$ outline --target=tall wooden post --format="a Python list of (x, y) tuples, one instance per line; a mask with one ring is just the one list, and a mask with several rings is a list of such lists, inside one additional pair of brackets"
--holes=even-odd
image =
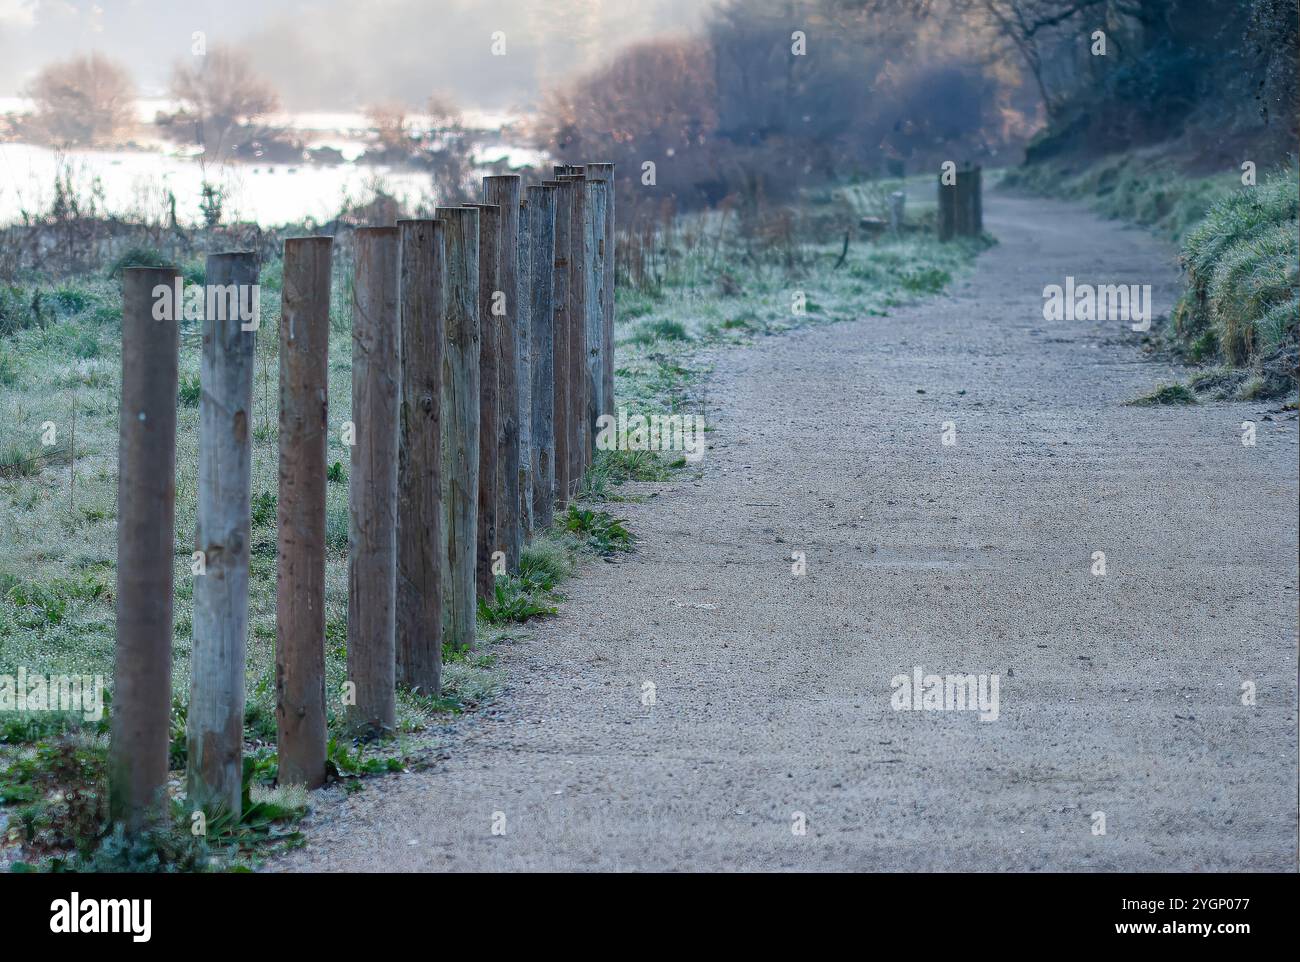
[(356, 733), (375, 734), (394, 729), (396, 721), (395, 681), (397, 532), (398, 514), (398, 429), (401, 364), (398, 307), (398, 233), (396, 228), (361, 228), (354, 233), (355, 267), (352, 304), (352, 418), (354, 429), (349, 486), (349, 514), (350, 518), (347, 667), (349, 680), (355, 687), (355, 703), (348, 706), (349, 725)]
[(585, 389), (588, 432), (586, 436), (584, 467), (589, 467), (593, 460), (596, 419), (604, 412), (603, 383), (604, 355), (604, 323), (603, 319), (605, 262), (604, 253), (605, 183), (591, 179), (589, 174), (584, 184), (586, 207), (584, 219), (584, 243), (587, 287), (585, 333), (587, 349), (585, 357), (587, 372)]
[(890, 206), (890, 231), (895, 235), (901, 235), (903, 229), (905, 217), (904, 217), (906, 194), (901, 191), (896, 191), (889, 194)]
[(443, 506), (443, 552), (440, 565), (443, 594), (443, 641), (460, 650), (471, 648), (475, 643), (478, 499), (480, 460), (480, 403), (479, 210), (468, 208), (438, 208), (435, 215), (444, 227), (444, 340), (441, 355), (441, 397), (442, 425), (441, 498)]
[[(109, 806), (111, 818), (135, 831), (162, 813), (167, 778), (172, 659), (176, 410), (180, 303), (175, 303), (180, 274), (173, 268), (127, 268), (123, 273), (122, 367), (119, 431), (115, 670), (109, 758)], [(163, 290), (170, 291), (171, 301), (161, 300)]]
[(399, 308), (402, 349), (399, 427), (397, 538), (397, 608), (396, 647), (397, 680), (409, 688), (434, 696), (440, 692), (444, 591), (442, 564), (445, 548), (442, 464), (443, 399), (441, 379), (445, 336), (445, 224), (436, 220), (399, 220), (400, 241)]
[(552, 187), (555, 200), (555, 231), (553, 269), (553, 417), (555, 450), (554, 459), (554, 490), (557, 507), (569, 502), (570, 461), (569, 457), (571, 409), (569, 393), (569, 343), (570, 339), (569, 270), (572, 198), (574, 189), (571, 181), (556, 180), (543, 185)]
[(982, 209), (982, 167), (976, 166), (973, 171), (972, 192), (972, 228), (974, 236), (979, 236), (983, 234)]
[(500, 363), (503, 329), (500, 316), (493, 313), (493, 294), (502, 288), (499, 281), (500, 208), (492, 205), (473, 205), (479, 212), (478, 307), (480, 322), (479, 358), (480, 387), (479, 438), (479, 478), (478, 497), (476, 579), (479, 598), (490, 599), (494, 597), (493, 553), (503, 550), (499, 529), (499, 512), (501, 436), (500, 425)]
[(191, 810), (202, 808), (210, 815), (223, 809), (237, 817), (241, 814), (243, 728), (245, 700), (245, 655), (247, 643), (251, 506), (251, 420), (256, 331), (241, 315), (240, 305), (254, 306), (257, 299), (258, 267), (255, 252), (211, 254), (207, 258), (200, 382), (202, 391), (199, 432), (198, 495), (195, 548), (201, 555), (203, 573), (194, 577), (190, 698), (187, 713), (187, 795)]
[(531, 539), (534, 528), (533, 499), (535, 457), (532, 451), (533, 401), (532, 380), (534, 363), (532, 354), (531, 255), (531, 223), (529, 208), (528, 192), (524, 191), (519, 203), (518, 262), (519, 349), (517, 359), (518, 382), (520, 395), (519, 472), (520, 522), (521, 536), (525, 542)]
[(956, 172), (956, 181), (954, 207), (954, 232), (956, 236), (961, 237), (971, 236), (971, 173), (968, 166)]
[(521, 511), (521, 460), (520, 440), (522, 419), (519, 359), (524, 347), (525, 332), (521, 330), (520, 266), (519, 261), (520, 175), (487, 176), (483, 180), (484, 202), (499, 208), (498, 287), (504, 312), (500, 317), (501, 335), (498, 358), (499, 404), (501, 447), (498, 471), (497, 528), (509, 571), (517, 573), (522, 542)]
[(527, 210), (529, 225), (530, 259), (532, 423), (530, 452), (532, 460), (530, 471), (533, 482), (533, 522), (536, 529), (546, 529), (553, 521), (555, 500), (554, 351), (554, 280), (556, 187), (545, 184), (527, 188)]
[(948, 241), (952, 239), (955, 233), (956, 223), (957, 180), (951, 185), (945, 185), (944, 180), (944, 175), (941, 171), (938, 181), (938, 237), (940, 241)]
[(601, 184), (601, 220), (602, 234), (597, 247), (602, 266), (601, 329), (601, 370), (600, 407), (597, 413), (614, 416), (616, 409), (616, 401), (614, 393), (614, 344), (616, 267), (615, 248), (615, 213), (614, 164), (610, 163), (586, 164), (587, 177)]
[(587, 331), (587, 318), (589, 291), (589, 258), (586, 244), (589, 213), (589, 191), (584, 177), (574, 175), (570, 211), (569, 279), (569, 379), (570, 415), (569, 465), (568, 480), (570, 497), (574, 496), (580, 488), (586, 466), (589, 462), (588, 451), (590, 440), (590, 404)]
[(280, 370), (277, 621), (276, 676), (279, 782), (315, 788), (325, 780), (326, 720), (324, 666), (324, 606), (327, 427), (328, 405), (327, 382), (332, 238), (308, 237), (285, 240), (280, 335)]

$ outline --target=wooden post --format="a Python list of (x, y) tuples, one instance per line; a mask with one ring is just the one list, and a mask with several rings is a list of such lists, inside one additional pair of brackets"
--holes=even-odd
[(601, 384), (600, 395), (601, 405), (597, 413), (613, 416), (616, 412), (616, 401), (614, 393), (614, 345), (616, 265), (615, 250), (615, 211), (614, 164), (610, 163), (586, 164), (587, 176), (601, 184), (601, 205), (603, 235), (597, 245), (602, 264), (601, 333)]
[(900, 190), (890, 193), (890, 229), (893, 234), (900, 235), (903, 230), (905, 215), (905, 206), (906, 194)]
[(358, 734), (378, 734), (396, 727), (395, 675), (398, 494), (398, 444), (399, 398), (402, 376), (398, 308), (398, 232), (395, 227), (359, 228), (354, 235), (355, 267), (352, 304), (352, 419), (355, 433), (350, 457), (349, 498), (348, 636), (347, 651), (348, 680), (355, 684), (355, 704), (349, 705), (349, 726)]
[(533, 368), (531, 285), (531, 220), (529, 212), (529, 196), (526, 189), (519, 203), (518, 256), (518, 295), (520, 339), (517, 366), (520, 397), (519, 487), (521, 536), (524, 542), (531, 541), (534, 529), (533, 497), (535, 460), (532, 450), (533, 400), (532, 380)]
[(483, 180), (484, 203), (499, 208), (498, 270), (496, 291), (503, 295), (500, 300), (504, 312), (499, 318), (501, 331), (498, 357), (500, 454), (498, 468), (497, 527), (501, 548), (506, 553), (507, 571), (518, 572), (522, 535), (520, 516), (521, 500), (521, 391), (519, 379), (519, 361), (523, 340), (520, 324), (519, 241), (520, 175), (487, 176)]
[(445, 225), (438, 220), (399, 220), (400, 246), (399, 312), (402, 348), (399, 447), (398, 456), (396, 678), (402, 685), (430, 696), (439, 694), (444, 603), (442, 573), (445, 548), (442, 464), (443, 398), (441, 373), (445, 348)]
[(584, 295), (583, 337), (586, 349), (583, 356), (584, 372), (583, 390), (585, 432), (583, 436), (583, 469), (591, 465), (593, 454), (596, 417), (603, 412), (603, 364), (602, 353), (603, 331), (603, 244), (604, 184), (594, 180), (589, 175), (580, 180), (583, 209), (581, 228), (581, 254), (583, 271)]
[(570, 416), (568, 428), (570, 432), (568, 485), (570, 498), (574, 496), (580, 488), (586, 466), (589, 462), (587, 451), (590, 439), (590, 409), (587, 331), (587, 317), (589, 290), (589, 261), (586, 243), (589, 212), (589, 194), (585, 178), (576, 177), (571, 195), (569, 261), (569, 380)]
[(982, 167), (976, 166), (973, 171), (972, 192), (972, 228), (974, 236), (979, 236), (983, 234), (982, 217)]
[(501, 289), (499, 281), (500, 209), (492, 205), (471, 205), (479, 212), (478, 311), (480, 321), (479, 360), (480, 379), (478, 513), (477, 517), (476, 580), (479, 598), (494, 598), (493, 553), (504, 550), (500, 544), (498, 499), (500, 490), (499, 474), (501, 452), (499, 374), (502, 334), (501, 318), (493, 313), (493, 293)]
[(566, 504), (569, 499), (570, 460), (569, 456), (571, 411), (569, 393), (569, 273), (571, 210), (573, 187), (570, 181), (552, 181), (543, 184), (552, 187), (555, 200), (553, 279), (553, 383), (554, 467), (554, 494), (557, 507)]
[(194, 577), (190, 698), (187, 713), (187, 796), (191, 811), (201, 808), (210, 816), (223, 809), (237, 818), (241, 813), (243, 728), (245, 701), (245, 657), (247, 642), (251, 512), (251, 420), (256, 331), (240, 314), (240, 304), (256, 305), (258, 277), (257, 255), (253, 252), (209, 254), (205, 272), (206, 294), (202, 336), (198, 487), (195, 549), (202, 555), (203, 573)]
[[(116, 577), (116, 643), (109, 765), (110, 817), (135, 831), (163, 812), (167, 779), (172, 660), (176, 409), (180, 303), (176, 303), (180, 276), (174, 268), (127, 268), (123, 273), (122, 367), (118, 468), (118, 547)], [(171, 291), (171, 310), (154, 296), (160, 287)], [(155, 321), (155, 306), (162, 317)]]
[(954, 207), (954, 232), (956, 236), (961, 237), (971, 236), (971, 174), (968, 166), (956, 172), (956, 181)]
[(313, 789), (325, 781), (326, 725), (324, 665), (324, 601), (326, 480), (328, 395), (327, 384), (332, 238), (324, 236), (287, 239), (284, 248), (280, 358), (277, 623), (276, 676), (279, 780), (282, 785), (300, 784)]
[(468, 208), (438, 208), (435, 215), (443, 225), (445, 274), (444, 294), (445, 324), (441, 371), (442, 453), (443, 554), (440, 567), (443, 590), (443, 640), (459, 650), (471, 648), (475, 643), (478, 499), (480, 460), (480, 319), (478, 310), (480, 211)]
[(555, 499), (555, 454), (554, 297), (554, 280), (556, 187), (544, 184), (527, 188), (530, 253), (532, 420), (530, 453), (532, 460), (530, 471), (533, 482), (533, 521), (535, 529), (546, 529), (553, 522)]
[(950, 241), (955, 234), (956, 220), (957, 180), (951, 185), (945, 185), (943, 181), (943, 174), (941, 171), (938, 182), (938, 237), (940, 241)]

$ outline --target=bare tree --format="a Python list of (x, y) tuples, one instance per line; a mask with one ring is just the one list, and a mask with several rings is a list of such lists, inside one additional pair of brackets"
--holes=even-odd
[(198, 139), (209, 153), (219, 153), (230, 145), (232, 131), (236, 128), (251, 125), (260, 117), (277, 109), (279, 102), (277, 94), (267, 81), (256, 72), (246, 54), (225, 46), (215, 45), (194, 66), (179, 62), (174, 67), (171, 82), (172, 93), (198, 126)]
[(412, 149), (412, 140), (407, 127), (406, 108), (399, 102), (374, 104), (366, 109), (365, 115), (377, 133), (379, 150), (384, 154), (397, 159), (403, 159)]
[(448, 97), (436, 93), (429, 99), (426, 110), (429, 116), (429, 130), (422, 135), (422, 149), (424, 160), (432, 170), (433, 192), (438, 206), (449, 206), (460, 201), (476, 199), (471, 184), (473, 173), (471, 136), (464, 124), (460, 111)]
[(96, 52), (50, 64), (42, 69), (26, 91), (36, 105), (36, 124), (51, 141), (64, 146), (97, 144), (110, 141), (134, 121), (135, 88), (127, 68)]

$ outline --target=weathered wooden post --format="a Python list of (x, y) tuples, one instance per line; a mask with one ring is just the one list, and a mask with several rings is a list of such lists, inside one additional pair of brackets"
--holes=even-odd
[(976, 166), (973, 171), (972, 192), (972, 228), (974, 236), (979, 236), (983, 234), (982, 219), (982, 167)]
[(584, 175), (566, 175), (574, 185), (570, 199), (569, 268), (568, 296), (569, 308), (569, 447), (568, 496), (573, 497), (580, 488), (587, 462), (590, 443), (590, 406), (587, 331), (587, 318), (589, 287), (589, 261), (586, 240), (590, 205), (587, 184)]
[(493, 569), (493, 554), (502, 550), (499, 531), (499, 478), (501, 451), (499, 374), (503, 328), (500, 317), (493, 312), (494, 293), (499, 290), (500, 207), (492, 205), (470, 205), (479, 213), (478, 308), (480, 322), (479, 361), (480, 380), (478, 513), (477, 517), (476, 580), (479, 598), (491, 600), (494, 596), (495, 576)]
[(533, 399), (532, 382), (534, 361), (532, 353), (531, 256), (531, 223), (528, 194), (526, 189), (519, 202), (518, 255), (518, 295), (520, 336), (517, 368), (520, 397), (519, 466), (520, 525), (522, 538), (525, 542), (531, 540), (534, 529), (533, 494), (534, 480), (534, 458), (532, 450)]
[(483, 177), (484, 202), (499, 209), (498, 272), (493, 304), (500, 302), (500, 343), (498, 357), (500, 454), (498, 469), (497, 528), (501, 549), (506, 553), (507, 571), (518, 572), (522, 533), (520, 518), (521, 497), (520, 474), (521, 393), (519, 378), (519, 360), (523, 339), (520, 327), (519, 244), (520, 178), (517, 174)]
[[(191, 810), (202, 809), (210, 815), (222, 809), (237, 817), (241, 814), (243, 728), (245, 699), (245, 657), (247, 642), (251, 509), (251, 421), (256, 329), (259, 320), (257, 255), (252, 252), (211, 254), (206, 258), (206, 290), (201, 352), (198, 493), (195, 548), (202, 566), (194, 580), (190, 699), (187, 712), (187, 796)], [(256, 314), (246, 322), (239, 309), (246, 303)]]
[(587, 176), (601, 184), (601, 205), (603, 234), (597, 246), (602, 265), (601, 334), (601, 405), (597, 413), (614, 416), (616, 407), (614, 392), (614, 343), (616, 266), (615, 251), (615, 211), (614, 164), (610, 163), (586, 164)]
[(968, 165), (956, 172), (956, 179), (954, 207), (954, 232), (956, 236), (961, 237), (971, 236), (971, 173)]
[(890, 230), (895, 235), (901, 235), (903, 229), (906, 194), (900, 190), (890, 193)]
[(944, 184), (944, 175), (941, 171), (938, 181), (938, 237), (940, 241), (948, 241), (953, 238), (956, 228), (956, 219), (957, 185), (959, 181), (955, 179), (953, 184)]
[(398, 492), (398, 429), (401, 376), (400, 332), (398, 314), (398, 232), (395, 227), (359, 228), (354, 235), (355, 268), (352, 303), (352, 417), (355, 441), (351, 448), (349, 490), (348, 644), (347, 651), (348, 680), (355, 686), (353, 703), (348, 705), (349, 725), (358, 734), (375, 734), (393, 729), (396, 722), (395, 677)]
[(285, 240), (280, 334), (277, 628), (276, 675), (279, 782), (315, 788), (325, 780), (326, 726), (324, 667), (324, 606), (329, 314), (332, 238), (323, 236)]
[(603, 348), (604, 333), (603, 314), (604, 292), (604, 223), (605, 185), (588, 175), (584, 182), (585, 208), (583, 224), (583, 242), (586, 271), (586, 312), (584, 334), (587, 347), (585, 358), (586, 373), (585, 392), (587, 403), (587, 443), (585, 447), (584, 467), (590, 466), (594, 455), (595, 426), (597, 417), (604, 412), (603, 385)]
[(478, 499), (478, 483), (480, 467), (480, 420), (479, 211), (471, 208), (438, 208), (435, 215), (444, 226), (444, 339), (441, 357), (442, 436), (441, 497), (443, 508), (443, 553), (440, 566), (443, 589), (443, 640), (458, 649), (469, 649), (475, 643)]
[(542, 185), (552, 187), (555, 200), (553, 280), (553, 375), (554, 493), (557, 506), (567, 504), (569, 499), (571, 420), (571, 409), (569, 375), (570, 310), (569, 297), (569, 275), (571, 208), (574, 188), (571, 181), (557, 180)]
[(177, 403), (179, 335), (179, 273), (173, 268), (127, 268), (123, 273), (122, 372), (119, 424), (118, 545), (116, 577), (116, 643), (109, 765), (109, 807), (111, 819), (135, 831), (163, 812), (167, 779), (172, 660), (176, 409)]
[(400, 248), (399, 312), (402, 349), (398, 468), (396, 680), (409, 688), (431, 695), (439, 694), (445, 584), (441, 581), (445, 546), (442, 466), (443, 398), (441, 378), (445, 345), (445, 294), (444, 223), (427, 220), (399, 220)]
[(556, 187), (550, 183), (527, 188), (527, 210), (529, 226), (532, 412), (530, 474), (533, 481), (533, 524), (536, 529), (546, 529), (553, 522), (555, 501), (554, 342), (554, 280)]

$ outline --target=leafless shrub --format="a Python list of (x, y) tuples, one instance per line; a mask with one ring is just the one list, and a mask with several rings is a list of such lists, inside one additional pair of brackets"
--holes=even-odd
[(134, 122), (135, 87), (126, 68), (98, 52), (49, 64), (39, 72), (25, 92), (35, 103), (34, 128), (52, 143), (62, 146), (87, 146), (112, 142)]

